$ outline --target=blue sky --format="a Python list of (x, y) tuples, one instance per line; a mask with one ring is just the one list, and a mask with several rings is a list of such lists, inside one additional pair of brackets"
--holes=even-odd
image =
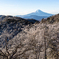
[(34, 12), (39, 9), (45, 12), (55, 14), (59, 13), (59, 0), (0, 0), (0, 15), (22, 15), (27, 14), (33, 12)]

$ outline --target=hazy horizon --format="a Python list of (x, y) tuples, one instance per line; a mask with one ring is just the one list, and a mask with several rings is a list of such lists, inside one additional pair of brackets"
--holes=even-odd
[(29, 13), (34, 12), (37, 10), (41, 10), (41, 11), (53, 14), (58, 14), (59, 12), (59, 7), (58, 9), (59, 4), (59, 0), (8, 0), (10, 1), (6, 0), (0, 0), (0, 9), (1, 7), (0, 11), (0, 15), (14, 15), (12, 16), (19, 15), (24, 15)]

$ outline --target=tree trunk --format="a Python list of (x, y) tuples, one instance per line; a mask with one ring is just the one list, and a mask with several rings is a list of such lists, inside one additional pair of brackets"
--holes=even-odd
[(46, 42), (48, 35), (48, 27), (45, 27), (44, 32), (44, 40), (45, 50), (44, 54), (45, 52), (44, 59), (47, 59), (46, 48), (47, 50), (47, 40)]
[(45, 58), (43, 59), (47, 59), (46, 48), (46, 39), (44, 39), (45, 51), (45, 55), (44, 56)]

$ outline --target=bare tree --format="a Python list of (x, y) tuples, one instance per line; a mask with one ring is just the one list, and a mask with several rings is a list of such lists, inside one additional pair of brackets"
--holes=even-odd
[(36, 32), (35, 35), (34, 35), (30, 38), (29, 45), (36, 47), (32, 49), (35, 49), (36, 55), (36, 59), (40, 59), (40, 55), (41, 49), (43, 45), (43, 44), (39, 42), (35, 39), (36, 35)]
[[(15, 47), (14, 52), (13, 50), (11, 54), (8, 50), (8, 37), (5, 38), (6, 49), (6, 53), (4, 53), (1, 49), (0, 52), (0, 56), (3, 56), (3, 59), (5, 58), (8, 59), (13, 59), (14, 57), (14, 54), (15, 56), (16, 57), (15, 53), (16, 54), (17, 53), (17, 49), (22, 47), (21, 41), (20, 43), (21, 44), (19, 44)], [(17, 54), (17, 57), (18, 56), (22, 55), (26, 50), (27, 52), (27, 49), (22, 52), (23, 53)]]
[(36, 52), (36, 59), (40, 59), (40, 55), (41, 49), (43, 45), (41, 43), (40, 45), (40, 41), (37, 45), (36, 43), (37, 54)]
[(50, 55), (56, 59), (59, 59), (58, 56), (59, 58), (58, 52), (56, 39), (52, 39), (48, 41), (50, 42), (48, 43), (50, 50), (51, 48)]

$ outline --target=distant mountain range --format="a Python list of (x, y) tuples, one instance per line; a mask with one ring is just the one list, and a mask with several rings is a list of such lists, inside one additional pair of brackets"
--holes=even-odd
[(0, 17), (2, 16), (1, 14)]
[(51, 14), (44, 12), (40, 10), (38, 10), (36, 11), (26, 15), (17, 15), (17, 17), (21, 17), (27, 19), (35, 19), (41, 21), (42, 18), (46, 18), (52, 16), (54, 14)]

